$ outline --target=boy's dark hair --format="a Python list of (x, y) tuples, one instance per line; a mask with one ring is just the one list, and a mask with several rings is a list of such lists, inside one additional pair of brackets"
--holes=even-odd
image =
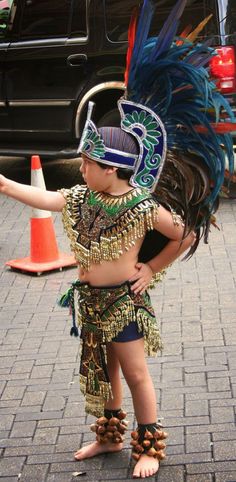
[[(119, 168), (118, 168), (116, 172), (119, 179), (128, 180), (128, 182), (133, 173), (133, 171), (129, 169)], [(108, 165), (98, 162), (99, 166), (103, 169), (105, 169), (109, 167)]]
[[(99, 133), (103, 140), (106, 147), (119, 150), (120, 151), (138, 155), (139, 153), (139, 147), (137, 142), (135, 138), (131, 135), (124, 131), (119, 127), (102, 127), (98, 129)], [(117, 168), (117, 177), (120, 179), (129, 180), (133, 173), (132, 169)], [(100, 162), (99, 163), (101, 168), (105, 169), (109, 166)]]

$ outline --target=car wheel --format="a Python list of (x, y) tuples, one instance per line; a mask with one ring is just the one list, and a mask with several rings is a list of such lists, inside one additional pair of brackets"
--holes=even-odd
[(107, 126), (120, 127), (120, 114), (118, 109), (116, 108), (114, 109), (113, 109), (104, 114), (97, 122), (97, 127), (103, 127)]

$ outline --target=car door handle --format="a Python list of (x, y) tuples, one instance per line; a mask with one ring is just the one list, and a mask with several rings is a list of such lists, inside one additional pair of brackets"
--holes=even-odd
[(74, 54), (67, 57), (67, 64), (72, 67), (76, 67), (81, 66), (85, 63), (87, 62), (87, 55), (85, 54)]

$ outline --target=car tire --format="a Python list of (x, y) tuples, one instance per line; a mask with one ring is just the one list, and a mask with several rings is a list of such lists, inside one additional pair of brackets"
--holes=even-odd
[(103, 127), (107, 126), (120, 127), (120, 120), (121, 120), (119, 111), (116, 107), (115, 109), (113, 109), (104, 114), (97, 122), (97, 127)]

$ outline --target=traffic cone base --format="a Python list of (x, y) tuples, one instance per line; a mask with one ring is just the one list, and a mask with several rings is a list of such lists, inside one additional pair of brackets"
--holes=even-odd
[(57, 259), (53, 261), (44, 262), (36, 263), (38, 262), (33, 262), (31, 257), (28, 257), (20, 259), (11, 260), (5, 263), (6, 265), (12, 267), (10, 268), (18, 269), (22, 271), (30, 272), (40, 274), (44, 272), (74, 265), (76, 264), (74, 257), (70, 255), (63, 253), (59, 253)]

